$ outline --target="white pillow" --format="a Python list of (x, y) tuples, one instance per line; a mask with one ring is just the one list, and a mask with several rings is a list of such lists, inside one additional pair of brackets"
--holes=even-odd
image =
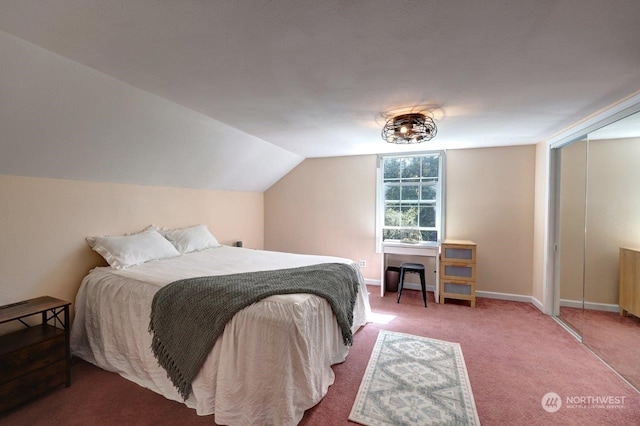
[(86, 240), (92, 249), (99, 253), (111, 266), (118, 269), (122, 269), (149, 261), (153, 260), (179, 256), (180, 254), (156, 229), (149, 229), (136, 234), (121, 236), (109, 236), (87, 237)]
[(219, 247), (220, 245), (216, 239), (208, 229), (206, 225), (200, 225), (179, 229), (170, 230), (164, 228), (161, 231), (165, 238), (170, 241), (181, 254), (212, 248)]

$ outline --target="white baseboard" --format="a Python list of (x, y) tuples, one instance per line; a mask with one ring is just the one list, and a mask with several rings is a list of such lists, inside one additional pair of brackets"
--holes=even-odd
[[(584, 308), (590, 310), (602, 311), (611, 312), (619, 312), (620, 310), (619, 305), (615, 304), (609, 304), (589, 302), (584, 302)], [(560, 307), (568, 307), (582, 309), (583, 307), (583, 302), (576, 300), (560, 299)]]
[(534, 301), (534, 300), (538, 301), (532, 296), (522, 295), (509, 293), (505, 293), (484, 291), (476, 291), (476, 297), (481, 297), (494, 299), (514, 301), (521, 302), (529, 303), (533, 304), (537, 306)]
[[(420, 284), (406, 282), (403, 288), (412, 290), (416, 290), (420, 291), (421, 289)], [(369, 285), (380, 286), (381, 284), (380, 280), (370, 279), (364, 278), (365, 284)], [(435, 285), (426, 284), (426, 291), (434, 292), (435, 290)]]
[(532, 302), (533, 305), (541, 311), (541, 312), (546, 314), (543, 304), (536, 298), (533, 296), (531, 296)]
[[(476, 291), (476, 297), (482, 297), (496, 299), (530, 303), (544, 313), (542, 303), (532, 296), (522, 295), (517, 294), (481, 291)], [(380, 286), (381, 284), (380, 280), (365, 278), (365, 284), (370, 285)], [(420, 285), (412, 283), (405, 283), (404, 288), (414, 290), (421, 290)], [(426, 291), (435, 292), (435, 285), (426, 284)]]
[[(420, 284), (409, 283), (405, 283), (402, 289), (406, 289), (415, 290), (421, 291), (421, 287)], [(434, 292), (435, 291), (435, 287), (434, 285), (426, 284), (425, 289), (426, 287), (426, 291), (430, 292)]]
[[(516, 294), (485, 291), (476, 291), (476, 296), (481, 297), (495, 299), (530, 303), (542, 312), (544, 313), (543, 305), (538, 299), (533, 296)], [(615, 304), (605, 304), (601, 303), (585, 302), (584, 305), (586, 309), (611, 312), (619, 312), (619, 306)], [(560, 301), (560, 305), (565, 307), (582, 308), (582, 302), (573, 300), (566, 300), (564, 299)], [(365, 284), (370, 285), (380, 286), (381, 284), (380, 280), (374, 279), (365, 279)], [(406, 283), (404, 288), (414, 290), (421, 290), (419, 284), (410, 283)], [(431, 292), (435, 291), (435, 285), (427, 285), (426, 289)]]
[(476, 291), (476, 296), (495, 299), (529, 303), (536, 307), (541, 313), (545, 314), (544, 308), (542, 303), (538, 299), (533, 296), (508, 293), (493, 292), (485, 291)]

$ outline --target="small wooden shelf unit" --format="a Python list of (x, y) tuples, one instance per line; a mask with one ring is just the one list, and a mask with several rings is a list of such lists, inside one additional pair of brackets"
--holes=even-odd
[(441, 244), (440, 265), (440, 303), (444, 303), (446, 298), (453, 299), (466, 300), (470, 301), (471, 307), (475, 307), (476, 295), (475, 297), (476, 283), (476, 243), (466, 240), (446, 240)]
[[(0, 336), (0, 413), (63, 384), (69, 387), (71, 383), (70, 365), (69, 316), (69, 302), (46, 296), (7, 305), (0, 306), (0, 324), (12, 321), (20, 321), (26, 328)], [(32, 326), (22, 319), (41, 313), (41, 324)]]

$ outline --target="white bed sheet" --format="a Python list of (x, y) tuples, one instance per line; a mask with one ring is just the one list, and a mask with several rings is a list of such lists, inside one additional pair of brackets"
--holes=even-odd
[[(266, 424), (281, 425), (298, 424), (305, 410), (320, 402), (335, 378), (330, 365), (344, 361), (349, 349), (343, 344), (341, 332), (330, 307), (325, 299), (309, 294), (271, 296), (238, 312), (228, 324), (193, 383), (193, 392), (184, 403), (202, 415), (215, 414), (216, 423), (233, 425)], [(351, 260), (333, 257), (301, 255), (222, 246), (174, 258), (154, 261), (123, 270), (105, 267), (93, 269), (83, 281), (76, 298), (75, 311), (76, 315), (71, 332), (72, 353), (104, 369), (115, 372), (132, 381), (163, 395), (169, 399), (182, 402), (182, 398), (157, 362), (151, 351), (151, 336), (148, 329), (152, 297), (163, 285), (184, 278), (286, 268), (331, 262), (353, 264)], [(366, 323), (370, 313), (367, 291), (360, 274), (361, 285), (354, 312), (353, 332)]]

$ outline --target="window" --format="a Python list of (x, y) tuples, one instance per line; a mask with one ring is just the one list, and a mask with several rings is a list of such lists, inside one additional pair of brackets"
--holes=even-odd
[(439, 242), (442, 234), (442, 199), (444, 156), (444, 152), (431, 152), (414, 155), (379, 156), (378, 167), (377, 238), (379, 243), (385, 240), (403, 240), (413, 242)]

